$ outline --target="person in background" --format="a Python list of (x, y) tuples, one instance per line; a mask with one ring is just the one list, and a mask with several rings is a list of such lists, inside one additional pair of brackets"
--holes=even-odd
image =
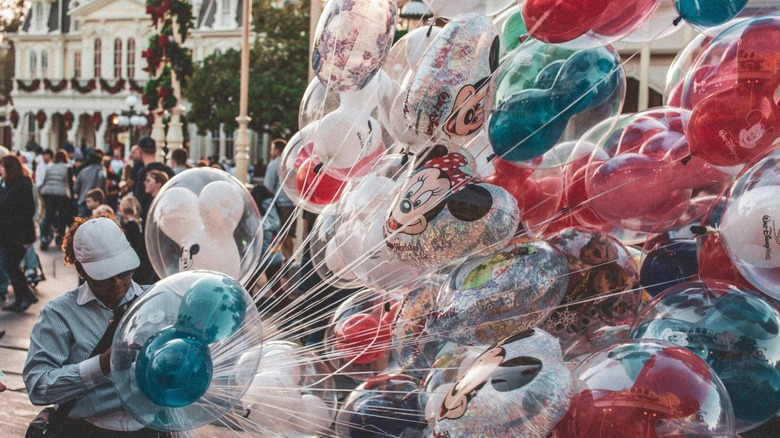
[(141, 160), (141, 148), (137, 145), (133, 145), (130, 150), (130, 154), (128, 159), (125, 163), (121, 173), (122, 177), (122, 182), (120, 184), (122, 195), (129, 193), (133, 193), (138, 173), (144, 166)]
[(37, 155), (34, 160), (34, 170), (35, 182), (36, 186), (40, 189), (43, 184), (48, 166), (53, 160), (54, 152), (50, 149), (46, 149), (41, 151), (41, 153)]
[(105, 204), (105, 192), (100, 188), (95, 188), (88, 191), (85, 196), (85, 207), (88, 212), (89, 216), (93, 216), (93, 211), (101, 205)]
[(140, 148), (142, 161), (144, 166), (138, 173), (134, 190), (134, 195), (138, 200), (142, 207), (142, 214), (144, 218), (146, 217), (152, 198), (146, 189), (146, 185), (147, 175), (150, 171), (155, 170), (163, 172), (171, 179), (174, 175), (173, 170), (168, 166), (160, 162), (156, 161), (156, 156), (157, 150), (155, 140), (148, 136), (140, 139), (138, 144)]
[(35, 225), (33, 218), (35, 211), (35, 203), (32, 180), (22, 165), (21, 160), (15, 155), (6, 155), (0, 159), (0, 173), (6, 185), (4, 194), (0, 203), (0, 244), (3, 250), (3, 267), (10, 277), (14, 291), (15, 301), (1, 309), (19, 312), (23, 312), (32, 304), (38, 301), (28, 286), (25, 274), (19, 267), (30, 246), (36, 240)]
[(177, 148), (179, 149), (174, 149), (171, 153), (171, 160), (172, 168), (175, 174), (178, 174), (187, 169), (192, 167), (188, 163), (188, 154), (186, 149), (182, 148)]
[(105, 187), (106, 197), (105, 203), (114, 210), (116, 210), (118, 206), (119, 194), (120, 190), (119, 185), (121, 180), (120, 175), (115, 172), (111, 165), (112, 160), (109, 156), (104, 156), (102, 162), (106, 175)]
[(149, 195), (152, 199), (157, 196), (163, 185), (169, 180), (168, 175), (161, 171), (157, 170), (151, 170), (146, 176), (144, 183), (145, 193)]
[(92, 217), (98, 217), (107, 216), (105, 215), (113, 216), (115, 215), (115, 211), (109, 205), (105, 204), (101, 204), (92, 210)]
[(91, 216), (91, 212), (86, 205), (86, 193), (95, 188), (103, 189), (105, 187), (106, 175), (106, 171), (102, 164), (103, 152), (99, 150), (94, 150), (89, 154), (86, 162), (83, 167), (78, 173), (74, 187), (74, 195), (77, 201), (80, 217), (87, 217)]
[(140, 262), (135, 252), (112, 217), (88, 218), (78, 218), (66, 233), (63, 248), (66, 265), (73, 265), (86, 283), (50, 301), (42, 310), (30, 336), (30, 345), (23, 371), (23, 379), (31, 402), (35, 405), (57, 404), (60, 409), (67, 409), (67, 415), (55, 416), (61, 429), (70, 437), (111, 438), (131, 437), (138, 438), (157, 438), (171, 435), (144, 428), (125, 410), (108, 376), (111, 370), (111, 342), (101, 342), (102, 338), (111, 339), (116, 328), (114, 321), (120, 321), (125, 309), (135, 300), (144, 294), (146, 289), (131, 279)]
[(296, 219), (293, 214), (295, 211), (295, 205), (286, 194), (282, 188), (279, 176), (280, 157), (287, 143), (285, 139), (276, 139), (271, 142), (271, 147), (270, 152), (272, 159), (267, 166), (263, 184), (267, 188), (277, 196), (275, 206), (279, 215), (281, 223), (282, 251), (286, 259), (290, 259), (292, 257), (294, 245), (294, 240), (296, 236)]
[(67, 154), (63, 149), (59, 149), (54, 155), (53, 163), (49, 163), (40, 191), (44, 200), (45, 214), (41, 226), (40, 249), (46, 250), (52, 240), (52, 229), (56, 230), (56, 240), (59, 246), (66, 227), (70, 225), (72, 218), (71, 196), (72, 172), (68, 162)]
[(140, 220), (141, 206), (137, 199), (131, 195), (126, 195), (120, 202), (120, 225), (123, 229), (130, 244), (136, 252), (139, 258), (140, 264), (133, 276), (133, 280), (141, 284), (151, 284), (155, 282), (159, 279), (153, 269), (147, 253), (143, 231), (143, 227)]
[(123, 149), (121, 145), (117, 145), (112, 148), (112, 154), (111, 159), (110, 166), (116, 174), (122, 176), (124, 165), (125, 167), (125, 161), (122, 155)]

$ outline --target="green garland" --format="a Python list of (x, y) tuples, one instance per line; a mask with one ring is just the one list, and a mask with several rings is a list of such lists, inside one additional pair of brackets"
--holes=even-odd
[(57, 82), (56, 83), (49, 79), (44, 79), (44, 88), (49, 90), (55, 93), (57, 93), (63, 90), (67, 87), (68, 82), (66, 79), (62, 79)]
[(40, 79), (34, 79), (28, 83), (25, 81), (17, 78), (17, 86), (19, 90), (26, 92), (32, 92), (38, 90), (40, 87), (41, 83)]
[(186, 39), (193, 24), (192, 4), (188, 1), (180, 0), (146, 0), (146, 12), (150, 14), (155, 28), (160, 27), (159, 32), (150, 36), (148, 49), (142, 52), (142, 56), (147, 60), (147, 66), (143, 68), (152, 76), (158, 71), (160, 65), (164, 65), (160, 75), (149, 80), (144, 87), (143, 102), (154, 112), (160, 103), (164, 109), (169, 109), (177, 105), (178, 101), (173, 94), (171, 72), (174, 71), (183, 89), (193, 72), (193, 63), (190, 49), (183, 48), (175, 39), (173, 33), (173, 22), (178, 24), (178, 33), (183, 43)]

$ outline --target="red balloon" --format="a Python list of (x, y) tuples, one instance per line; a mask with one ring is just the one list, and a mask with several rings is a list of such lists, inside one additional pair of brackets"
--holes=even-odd
[(698, 255), (699, 277), (702, 279), (710, 279), (723, 280), (743, 288), (753, 290), (755, 287), (751, 285), (749, 281), (743, 277), (734, 265), (727, 253), (720, 234), (716, 233), (711, 233), (704, 236), (700, 237), (700, 244), (697, 255)]
[(336, 334), (336, 345), (339, 351), (348, 359), (358, 364), (367, 364), (377, 360), (389, 351), (391, 336), (390, 324), (382, 323), (376, 316), (369, 314), (355, 314), (345, 320)]
[(599, 23), (602, 15), (608, 7), (611, 0), (526, 0), (522, 6), (522, 17), (530, 35), (536, 39), (552, 44), (568, 42), (583, 35)]
[(492, 161), (495, 172), (483, 179), (484, 182), (502, 187), (509, 192), (517, 201), (520, 206), (523, 190), (523, 184), (534, 171), (534, 169), (513, 164), (512, 162), (496, 157)]
[(318, 205), (327, 205), (336, 202), (340, 197), (345, 186), (345, 182), (332, 177), (321, 171), (317, 171), (318, 164), (314, 160), (312, 156), (304, 160), (296, 172), (296, 188), (301, 195), (301, 198)]
[(622, 0), (620, 1), (612, 1), (608, 6), (600, 21), (593, 29), (596, 34), (607, 36), (623, 36), (629, 33), (635, 29), (653, 13), (658, 5), (658, 0)]

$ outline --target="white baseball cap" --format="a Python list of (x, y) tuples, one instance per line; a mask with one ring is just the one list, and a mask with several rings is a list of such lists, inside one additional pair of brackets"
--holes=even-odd
[(82, 266), (85, 272), (94, 280), (105, 280), (123, 272), (135, 269), (140, 265), (140, 261), (135, 251), (130, 245), (121, 229), (113, 220), (106, 218), (94, 218), (80, 225), (74, 236), (74, 254), (76, 259)]

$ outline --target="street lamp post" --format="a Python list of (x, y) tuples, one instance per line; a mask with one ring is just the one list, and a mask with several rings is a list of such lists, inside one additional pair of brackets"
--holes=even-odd
[(133, 133), (135, 127), (144, 127), (147, 123), (147, 118), (140, 112), (136, 112), (135, 108), (139, 103), (138, 99), (135, 95), (131, 94), (126, 97), (125, 102), (129, 108), (129, 110), (122, 111), (122, 114), (117, 117), (117, 124), (120, 126), (127, 126), (129, 130), (129, 134), (124, 149), (124, 156), (128, 158), (130, 148), (133, 142)]

